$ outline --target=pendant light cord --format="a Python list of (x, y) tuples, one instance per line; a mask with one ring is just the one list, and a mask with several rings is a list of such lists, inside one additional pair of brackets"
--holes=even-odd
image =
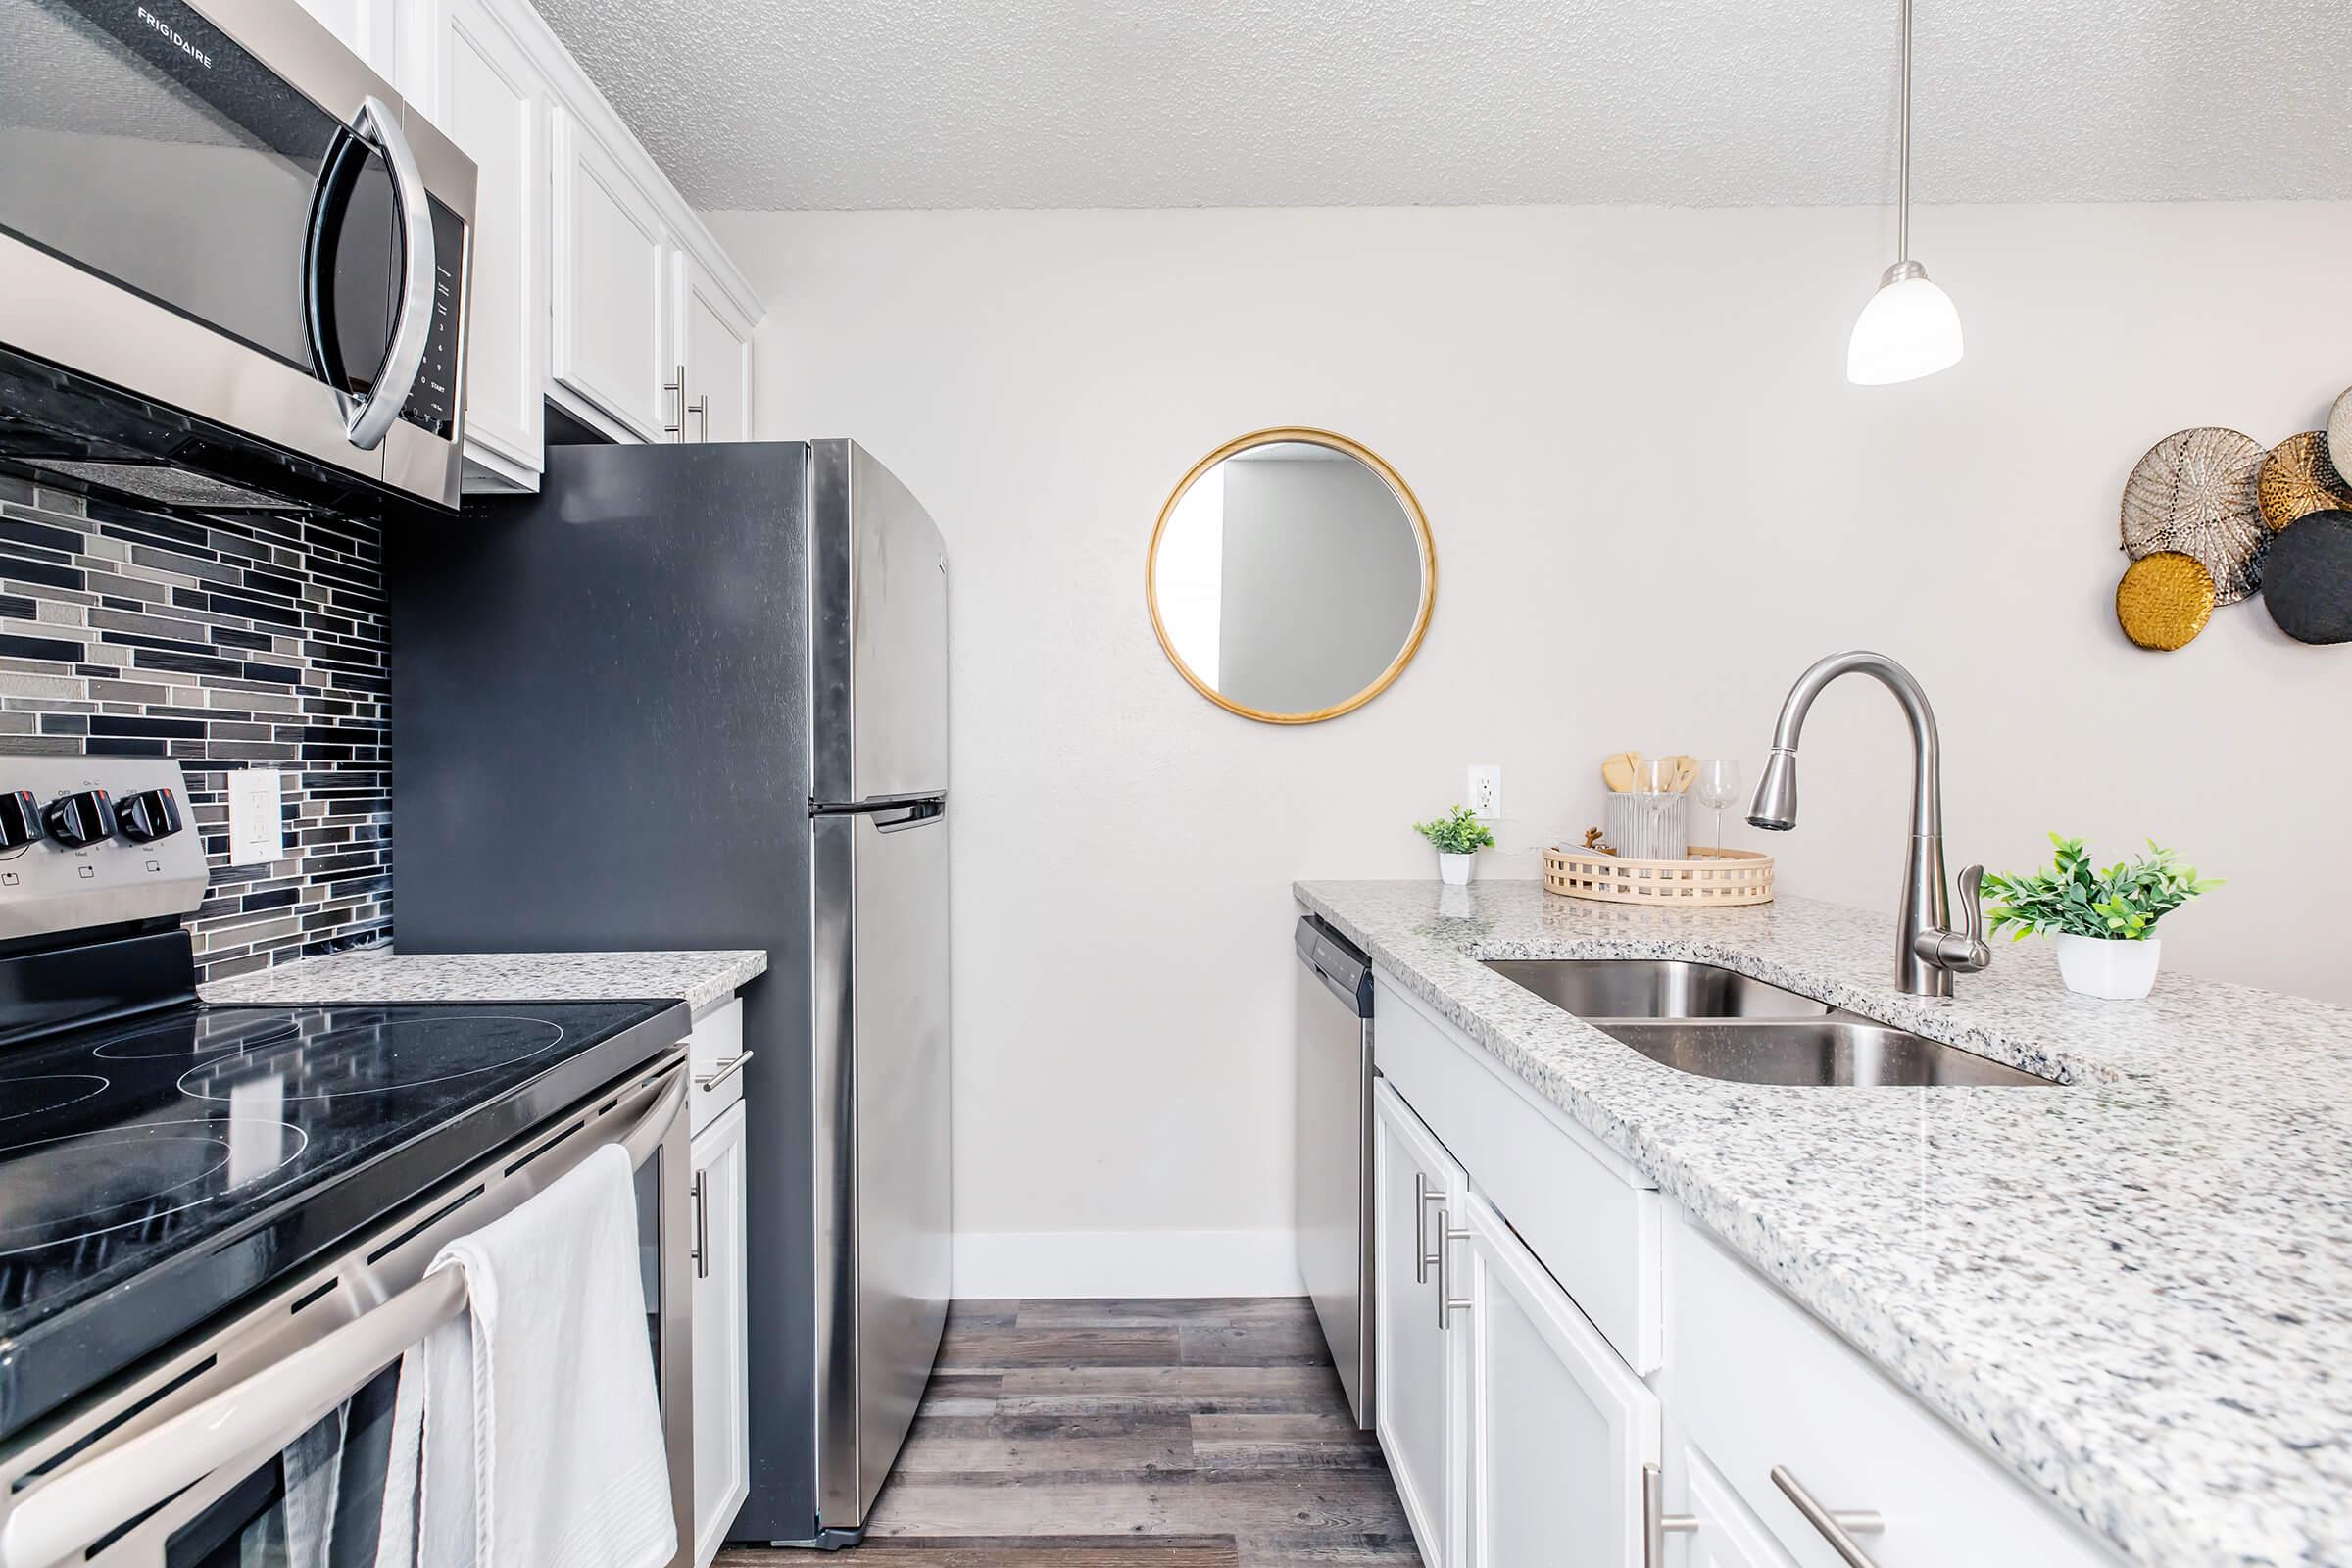
[(1899, 92), (1898, 226), (1898, 264), (1909, 261), (1908, 233), (1909, 214), (1911, 124), (1912, 0), (1901, 0)]

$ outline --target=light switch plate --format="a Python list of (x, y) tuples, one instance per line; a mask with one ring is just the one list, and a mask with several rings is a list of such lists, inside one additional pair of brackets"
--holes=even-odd
[(282, 809), (283, 771), (271, 769), (241, 769), (228, 772), (230, 863), (238, 865), (266, 863), (280, 858), (284, 849)]
[(1498, 819), (1502, 813), (1502, 771), (1499, 764), (1473, 764), (1468, 768), (1467, 803), (1474, 816), (1484, 820)]

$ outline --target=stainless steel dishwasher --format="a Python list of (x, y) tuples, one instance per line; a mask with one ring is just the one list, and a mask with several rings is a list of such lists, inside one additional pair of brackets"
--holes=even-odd
[(1357, 1425), (1368, 1430), (1374, 1421), (1372, 1175), (1373, 979), (1368, 958), (1318, 917), (1299, 918), (1293, 941), (1301, 964), (1296, 983), (1297, 1228), (1300, 1270)]

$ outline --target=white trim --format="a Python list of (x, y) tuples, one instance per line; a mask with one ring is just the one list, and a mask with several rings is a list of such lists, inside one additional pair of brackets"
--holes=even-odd
[(1258, 1297), (1303, 1295), (1295, 1232), (1286, 1230), (1018, 1233), (956, 1233), (953, 1247), (953, 1293), (957, 1298)]

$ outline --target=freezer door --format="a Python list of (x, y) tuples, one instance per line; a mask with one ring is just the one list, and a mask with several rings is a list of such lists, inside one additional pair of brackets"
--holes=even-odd
[(882, 812), (831, 814), (815, 817), (815, 903), (819, 1402), (819, 1524), (827, 1530), (858, 1529), (900, 1449), (934, 1363), (950, 1292), (951, 1057), (949, 1008), (948, 819), (936, 800)]
[(863, 802), (941, 794), (947, 790), (947, 572), (944, 543), (932, 519), (906, 486), (853, 441), (833, 440), (811, 443), (811, 593), (815, 632), (812, 660), (816, 700), (813, 720), (814, 798), (821, 802)]

